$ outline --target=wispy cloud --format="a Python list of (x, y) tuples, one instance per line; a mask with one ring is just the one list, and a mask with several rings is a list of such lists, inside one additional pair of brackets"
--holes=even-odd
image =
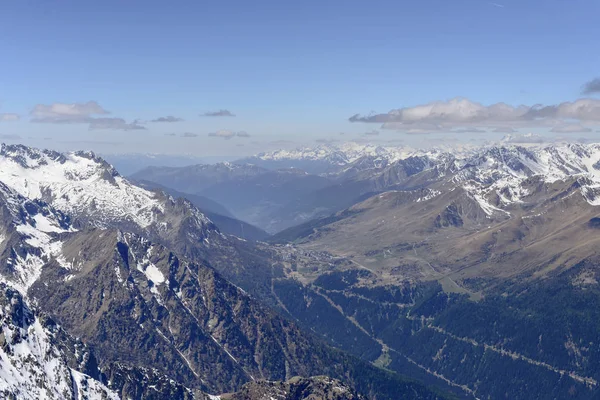
[(452, 131), (454, 133), (486, 133), (487, 131), (483, 129), (475, 128), (465, 128), (461, 129), (457, 129)]
[(104, 115), (110, 113), (102, 107), (95, 101), (89, 101), (85, 103), (73, 103), (69, 104), (65, 103), (53, 103), (49, 105), (37, 104), (31, 112), (32, 122), (47, 123), (86, 123), (96, 115)]
[(174, 137), (178, 135), (175, 133), (166, 133), (164, 134), (165, 136)]
[(505, 8), (505, 5), (498, 3), (493, 2), (489, 2), (489, 4), (495, 7), (500, 8)]
[(247, 132), (243, 131), (236, 132), (228, 130), (220, 130), (218, 131), (209, 133), (208, 136), (213, 137), (219, 137), (227, 140), (231, 139), (235, 137), (249, 138), (250, 136)]
[(150, 121), (155, 123), (159, 122), (165, 122), (170, 123), (183, 121), (183, 119), (178, 117), (170, 116), (166, 116), (164, 117), (160, 117)]
[(0, 140), (21, 140), (22, 138), (21, 136), (14, 134), (0, 134)]
[(20, 117), (18, 114), (12, 113), (0, 113), (0, 121), (7, 122), (12, 121), (16, 121), (20, 119)]
[(128, 124), (123, 118), (94, 118), (89, 120), (89, 130), (122, 130), (126, 131), (135, 130), (143, 130), (147, 129), (144, 126), (140, 125), (138, 119)]
[(209, 112), (206, 112), (199, 115), (206, 117), (235, 117), (235, 113), (234, 115), (231, 111), (225, 109), (221, 109), (221, 110)]
[(99, 117), (110, 113), (102, 107), (95, 101), (89, 101), (84, 103), (53, 103), (48, 105), (40, 104), (36, 105), (31, 112), (32, 117), (31, 122), (40, 123), (65, 124), (89, 124), (89, 130), (142, 130), (146, 129), (138, 119), (130, 123), (121, 118), (111, 117)]
[(194, 138), (200, 136), (196, 133), (186, 132), (181, 135), (181, 136), (187, 138)]

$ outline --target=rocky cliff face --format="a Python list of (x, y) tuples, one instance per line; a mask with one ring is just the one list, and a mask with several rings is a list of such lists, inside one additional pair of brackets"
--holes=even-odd
[(244, 382), (257, 378), (277, 380), (300, 374), (307, 375), (324, 367), (324, 363), (312, 353), (311, 344), (296, 327), (260, 305), (240, 289), (229, 283), (212, 269), (180, 258), (162, 246), (154, 244), (136, 235), (112, 231), (92, 230), (75, 236), (64, 244), (64, 253), (68, 260), (71, 254), (87, 256), (76, 258), (75, 267), (69, 270), (57, 265), (48, 264), (29, 292), (71, 332), (88, 340), (103, 354), (103, 359), (155, 368), (190, 386), (203, 382), (200, 387), (216, 393), (234, 390)]
[(270, 399), (295, 400), (364, 400), (364, 397), (360, 396), (350, 388), (339, 381), (331, 379), (327, 377), (320, 376), (309, 378), (295, 377), (285, 382), (278, 382), (260, 381), (247, 384), (238, 392), (234, 394), (221, 396), (221, 400), (253, 400)]

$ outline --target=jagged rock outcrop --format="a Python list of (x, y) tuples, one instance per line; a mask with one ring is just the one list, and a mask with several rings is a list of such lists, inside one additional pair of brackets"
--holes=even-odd
[(221, 396), (221, 400), (265, 400), (269, 399), (288, 400), (364, 400), (364, 397), (358, 395), (350, 388), (339, 381), (322, 376), (308, 378), (296, 377), (284, 382), (279, 382), (259, 381), (246, 384), (240, 391), (234, 394)]

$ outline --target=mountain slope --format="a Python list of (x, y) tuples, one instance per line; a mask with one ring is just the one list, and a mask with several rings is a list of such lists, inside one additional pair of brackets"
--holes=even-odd
[[(274, 316), (264, 310), (251, 309), (257, 306), (238, 289), (222, 280), (213, 270), (181, 260), (164, 248), (134, 235), (107, 231), (92, 231), (76, 236), (66, 243), (63, 251), (68, 260), (73, 256), (77, 261), (77, 267), (70, 270), (46, 266), (38, 282), (29, 292), (47, 307), (65, 327), (78, 336), (87, 338), (102, 353), (106, 360), (123, 362), (155, 368), (189, 386), (201, 378), (206, 388), (213, 392), (231, 391), (253, 376), (278, 380), (286, 376), (277, 364), (268, 365), (260, 359), (271, 354), (266, 348), (254, 347), (252, 340), (271, 335), (270, 331), (261, 332), (264, 323), (246, 319), (264, 315), (263, 322)], [(304, 374), (288, 353), (282, 360), (287, 360), (289, 370)], [(286, 344), (275, 346), (272, 350), (281, 356)], [(81, 252), (91, 258), (76, 257)], [(297, 348), (307, 348), (298, 344)]]
[[(407, 371), (424, 379), (440, 379), (467, 396), (491, 398), (589, 398), (597, 392), (600, 374), (596, 366), (597, 315), (596, 202), (595, 146), (591, 145), (526, 149), (509, 147), (485, 148), (467, 157), (437, 154), (409, 158), (381, 167), (352, 173), (382, 191), (304, 233), (301, 247), (254, 245), (223, 235), (187, 202), (156, 196), (162, 210), (145, 226), (127, 218), (112, 221), (106, 237), (100, 238), (94, 212), (74, 218), (70, 224), (60, 225), (58, 212), (39, 203), (48, 212), (19, 211), (19, 224), (32, 228), (62, 226), (60, 232), (49, 232), (49, 243), (59, 240), (65, 260), (55, 264), (51, 252), (31, 289), (64, 318), (97, 343), (102, 343), (105, 327), (113, 326), (113, 310), (120, 312), (118, 319), (143, 350), (131, 355), (150, 363), (160, 355), (153, 352), (160, 340), (183, 353), (196, 373), (204, 371), (194, 358), (196, 342), (186, 346), (175, 331), (166, 342), (159, 333), (143, 330), (157, 326), (168, 339), (170, 319), (187, 317), (177, 304), (192, 302), (190, 323), (177, 324), (204, 337), (215, 336), (223, 350), (213, 347), (217, 365), (227, 365), (229, 353), (238, 361), (239, 370), (225, 367), (229, 381), (210, 380), (213, 387), (223, 387), (236, 379), (250, 379), (243, 372), (278, 373), (287, 369), (256, 357), (249, 338), (291, 337), (295, 340), (280, 345), (288, 364), (303, 359), (288, 349), (308, 349), (318, 360), (299, 364), (309, 375), (328, 373), (369, 396), (394, 398), (405, 390), (421, 397), (433, 396), (421, 387), (399, 382), (397, 377), (331, 349), (259, 304), (215, 273), (206, 263), (262, 299), (266, 299), (332, 344), (394, 371)], [(248, 315), (273, 328), (272, 335), (245, 327), (236, 310), (251, 310)], [(46, 243), (37, 233), (22, 240), (29, 246)], [(88, 326), (77, 322), (84, 312), (92, 317)], [(186, 374), (185, 360), (180, 356), (174, 365), (183, 365), (177, 373)], [(39, 212), (52, 220), (38, 225), (35, 217)], [(218, 300), (211, 305), (201, 297), (208, 292)], [(105, 334), (117, 343), (124, 337), (111, 331)], [(192, 384), (192, 371), (178, 379)], [(200, 285), (186, 268), (202, 277)], [(66, 298), (74, 303), (61, 310)], [(312, 367), (330, 366), (318, 373)], [(473, 302), (459, 292), (481, 300)], [(281, 332), (300, 332), (297, 336)]]
[(198, 164), (175, 168), (176, 167), (165, 167), (155, 166), (146, 168), (130, 176), (132, 180), (144, 180), (157, 183), (181, 192), (194, 194), (200, 193), (209, 187), (224, 182), (235, 180), (249, 179), (269, 172), (262, 168), (249, 164), (226, 163), (208, 164)]
[[(272, 240), (292, 240), (306, 252), (332, 252), (334, 257), (351, 259), (351, 264), (337, 264), (336, 268), (315, 264), (313, 269), (296, 268), (307, 287), (311, 287), (384, 345), (388, 355), (377, 360), (393, 369), (410, 363), (479, 398), (596, 398), (600, 372), (595, 366), (597, 340), (598, 268), (598, 165), (600, 145), (559, 145), (542, 148), (498, 147), (484, 148), (466, 157), (445, 156), (428, 159), (429, 166), (419, 173), (392, 179), (396, 184), (336, 214), (281, 233)], [(303, 308), (312, 312), (308, 323), (323, 315), (306, 301)], [(379, 182), (393, 165), (374, 177)]]
[[(69, 343), (62, 342), (62, 346), (55, 344), (60, 340), (56, 337), (64, 336), (64, 332), (50, 320), (38, 317), (30, 310), (19, 293), (4, 284), (0, 285), (0, 394), (3, 398), (34, 399), (45, 398), (58, 399), (62, 398), (119, 399), (118, 395), (99, 381), (84, 373), (80, 370), (94, 370), (93, 362), (83, 345), (68, 338)], [(79, 371), (73, 368), (73, 364), (78, 364)], [(70, 346), (73, 352), (68, 351), (67, 346)]]
[(243, 239), (255, 241), (259, 240), (263, 240), (270, 236), (268, 233), (261, 229), (245, 222), (234, 218), (232, 214), (227, 209), (216, 202), (206, 197), (181, 192), (150, 181), (134, 181), (135, 184), (149, 190), (160, 190), (170, 195), (175, 198), (184, 198), (188, 200), (213, 222), (223, 233), (236, 236)]
[(131, 182), (137, 186), (141, 187), (150, 191), (159, 190), (164, 192), (176, 198), (181, 197), (187, 198), (193, 204), (204, 212), (207, 212), (220, 215), (226, 217), (234, 218), (233, 214), (222, 205), (206, 197), (182, 192), (168, 187), (152, 181), (130, 179)]
[[(212, 392), (233, 391), (254, 378), (286, 380), (294, 375), (312, 376), (324, 374), (343, 379), (355, 389), (372, 397), (392, 399), (399, 392), (415, 398), (443, 398), (421, 385), (386, 372), (326, 345), (224, 279), (212, 267), (243, 281), (257, 294), (266, 289), (265, 299), (269, 298), (271, 280), (277, 269), (263, 256), (269, 253), (236, 238), (222, 235), (208, 219), (188, 202), (135, 187), (92, 154), (71, 153), (67, 155), (15, 146), (5, 146), (0, 160), (2, 176), (9, 174), (8, 185), (1, 185), (2, 251), (0, 262), (2, 280), (33, 300), (42, 311), (51, 315), (70, 334), (78, 336), (98, 350), (101, 372), (109, 377), (109, 386), (125, 397), (141, 398), (157, 385), (162, 389), (156, 398), (185, 398), (204, 389)], [(131, 379), (142, 379), (148, 387), (130, 384)], [(71, 203), (65, 199), (80, 199), (87, 207)], [(25, 175), (20, 181), (16, 172)]]
[(323, 177), (309, 174), (297, 169), (268, 170), (249, 164), (220, 163), (213, 165), (198, 165), (180, 168), (168, 168), (154, 167), (143, 170), (133, 175), (132, 179), (153, 182), (181, 192), (206, 197), (223, 205), (238, 218), (261, 228), (269, 232), (273, 232), (294, 224), (298, 219), (301, 223), (305, 218), (295, 212), (290, 215), (281, 209), (305, 195), (329, 185), (329, 180)]
[[(389, 279), (393, 270), (397, 279), (428, 277), (436, 279), (466, 280), (476, 277), (481, 278), (506, 277), (546, 265), (548, 271), (560, 265), (573, 265), (593, 255), (594, 239), (588, 223), (596, 216), (596, 193), (600, 176), (594, 166), (600, 158), (600, 146), (569, 145), (535, 150), (513, 147), (490, 148), (465, 159), (449, 157), (429, 159), (412, 174), (395, 174), (391, 181), (395, 184), (381, 183), (382, 192), (365, 200), (330, 218), (310, 223), (280, 236), (303, 241), (308, 248), (328, 249), (339, 255), (354, 257), (356, 262), (380, 271)], [(375, 183), (388, 179), (393, 164), (375, 179)]]

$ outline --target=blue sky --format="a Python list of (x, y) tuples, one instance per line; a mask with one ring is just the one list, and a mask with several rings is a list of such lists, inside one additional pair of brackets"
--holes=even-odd
[[(408, 143), (444, 139), (487, 139), (500, 135), (489, 131), (506, 124), (498, 122), (447, 124), (437, 118), (425, 118), (409, 130), (405, 119), (387, 127), (375, 122), (349, 122), (350, 116), (376, 114), (462, 97), (485, 107), (501, 101), (513, 106), (556, 105), (584, 98), (599, 99), (598, 92), (582, 95), (582, 85), (600, 76), (600, 2), (593, 0), (512, 0), (493, 2), (475, 0), (369, 1), (121, 1), (24, 0), (2, 2), (0, 16), (0, 113), (20, 116), (18, 121), (0, 121), (0, 134), (6, 140), (17, 140), (48, 147), (96, 147), (102, 151), (137, 151), (190, 152), (202, 155), (252, 153), (276, 141), (304, 143), (320, 139), (352, 139), (364, 138), (364, 132), (377, 131), (369, 140), (402, 140)], [(567, 119), (553, 118), (543, 124), (518, 124), (511, 118), (506, 125), (519, 132), (533, 131), (545, 134), (558, 125), (579, 124), (583, 129), (557, 129), (591, 137), (596, 137), (595, 117), (579, 120), (568, 114)], [(110, 114), (88, 114), (75, 106), (83, 118), (67, 121), (57, 117), (53, 104), (77, 105), (93, 102)], [(200, 113), (228, 110), (236, 117), (200, 117)], [(165, 124), (148, 121), (170, 115), (185, 120)], [(108, 121), (90, 130), (93, 118), (119, 118), (125, 121)], [(248, 134), (226, 139), (240, 131)], [(123, 130), (135, 125), (146, 129)]]

